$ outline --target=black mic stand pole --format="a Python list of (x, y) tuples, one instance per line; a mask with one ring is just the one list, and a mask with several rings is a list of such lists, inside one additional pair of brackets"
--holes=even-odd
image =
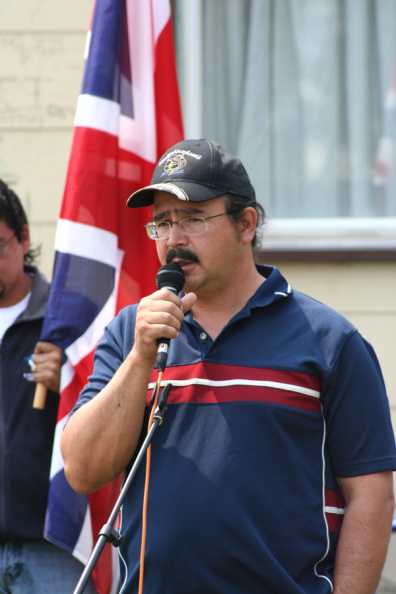
[[(87, 563), (73, 594), (79, 594), (83, 593), (92, 573), (107, 542), (111, 543), (114, 547), (118, 547), (122, 544), (123, 538), (121, 534), (114, 528), (114, 524), (125, 497), (131, 485), (140, 464), (152, 439), (154, 433), (157, 427), (162, 424), (167, 408), (167, 401), (172, 385), (168, 383), (163, 389), (159, 391), (158, 403), (154, 415), (152, 424), (123, 486), (119, 496), (111, 513), (106, 524), (102, 527), (96, 544)], [(153, 402), (157, 387), (155, 383), (153, 390), (151, 401)]]

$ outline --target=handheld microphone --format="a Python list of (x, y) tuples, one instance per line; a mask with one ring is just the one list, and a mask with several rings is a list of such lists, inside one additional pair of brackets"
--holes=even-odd
[[(185, 276), (181, 267), (175, 263), (170, 263), (161, 267), (158, 272), (156, 278), (156, 285), (158, 289), (168, 289), (177, 295), (183, 288), (185, 281)], [(169, 338), (158, 338), (157, 365), (158, 371), (164, 371), (166, 365), (170, 340)]]

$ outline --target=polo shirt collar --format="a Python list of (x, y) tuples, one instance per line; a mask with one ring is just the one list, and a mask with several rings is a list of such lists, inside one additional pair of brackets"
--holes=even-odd
[[(286, 280), (275, 266), (256, 265), (256, 267), (259, 273), (266, 278), (265, 282), (261, 284), (253, 296), (248, 301), (244, 307), (236, 315), (231, 322), (244, 317), (250, 316), (251, 310), (257, 307), (265, 307), (277, 301), (287, 298), (292, 294), (293, 290)], [(195, 325), (196, 324), (192, 317), (191, 312), (187, 312), (184, 320)]]

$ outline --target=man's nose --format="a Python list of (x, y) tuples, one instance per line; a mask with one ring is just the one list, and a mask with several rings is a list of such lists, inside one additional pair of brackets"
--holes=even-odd
[(167, 244), (170, 246), (181, 245), (187, 243), (187, 237), (185, 233), (181, 230), (177, 222), (173, 222), (171, 226), (169, 237), (167, 239)]

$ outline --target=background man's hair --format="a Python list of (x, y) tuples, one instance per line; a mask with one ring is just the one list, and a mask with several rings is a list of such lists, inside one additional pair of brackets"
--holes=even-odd
[[(13, 230), (19, 242), (21, 242), (23, 229), (24, 225), (28, 225), (26, 214), (20, 201), (17, 195), (9, 188), (5, 182), (0, 179), (0, 220), (3, 220), (9, 228)], [(41, 248), (39, 245), (37, 248), (30, 248), (28, 252), (24, 257), (24, 261), (25, 265), (33, 265), (40, 254)]]

